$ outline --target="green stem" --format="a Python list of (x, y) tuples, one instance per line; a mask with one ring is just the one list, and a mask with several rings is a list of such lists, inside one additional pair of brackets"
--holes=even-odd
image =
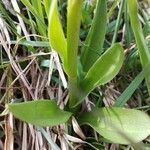
[(119, 27), (121, 19), (122, 14), (125, 1), (126, 0), (122, 0), (121, 4), (118, 15), (116, 24), (115, 28), (114, 37), (113, 35), (112, 46), (114, 44), (116, 40)]
[(71, 108), (77, 101), (76, 96), (77, 98), (77, 60), (79, 36), (80, 26), (81, 16), (82, 0), (68, 0), (67, 17), (67, 65), (68, 63), (67, 69), (69, 84), (69, 92), (70, 98), (69, 107)]
[(77, 94), (78, 96), (78, 91), (77, 82), (76, 78), (72, 79), (74, 78), (68, 78), (69, 82), (69, 108), (72, 109), (72, 108), (79, 100)]
[(126, 0), (125, 9), (125, 13), (124, 17), (125, 23), (125, 31), (126, 31), (125, 35), (125, 39), (127, 47), (131, 46), (130, 45), (131, 40), (132, 42), (132, 38), (131, 33), (132, 35), (130, 24), (129, 18), (130, 20), (128, 13), (127, 1)]

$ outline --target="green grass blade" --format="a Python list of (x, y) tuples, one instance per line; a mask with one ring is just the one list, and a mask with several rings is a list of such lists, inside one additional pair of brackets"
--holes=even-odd
[(21, 0), (21, 1), (30, 11), (35, 17), (37, 19), (41, 25), (44, 31), (45, 30), (46, 32), (47, 28), (47, 27), (45, 23), (39, 15), (38, 12), (31, 4), (28, 0)]
[(10, 16), (8, 15), (7, 11), (4, 7), (0, 1), (0, 11), (1, 15), (2, 15), (6, 16), (2, 19), (5, 19), (9, 25), (8, 25), (12, 32), (16, 34), (14, 35), (17, 35), (19, 37), (20, 36), (17, 32), (15, 23), (14, 22)]
[[(44, 20), (44, 16), (43, 7), (41, 3), (41, 0), (32, 0), (32, 5), (34, 9), (35, 9), (38, 14), (38, 15), (42, 21), (42, 22), (46, 22)], [(46, 33), (46, 29), (44, 28), (43, 27), (39, 19), (36, 17), (37, 26), (38, 30), (41, 35), (46, 36), (47, 34)]]
[(28, 41), (24, 40), (26, 41), (18, 41), (20, 42), (16, 41), (11, 41), (11, 44), (15, 44), (27, 46), (38, 47), (49, 47), (49, 42), (43, 41)]
[(48, 17), (49, 14), (50, 7), (51, 3), (51, 0), (44, 0), (44, 1), (45, 10)]
[(125, 0), (122, 0), (119, 8), (119, 11), (116, 23), (115, 30), (113, 34), (115, 35), (113, 35), (112, 44), (114, 44), (115, 43), (117, 36), (120, 23), (122, 15), (125, 2)]
[[(136, 0), (127, 0), (127, 1), (129, 12), (131, 24), (134, 34), (136, 42), (138, 48), (141, 61), (143, 67), (145, 67), (148, 63), (149, 65), (150, 59), (150, 51), (149, 51), (145, 41), (144, 38), (144, 37), (141, 25), (138, 17), (138, 13), (137, 2)], [(145, 77), (146, 81), (149, 94), (150, 96), (150, 72), (146, 74), (145, 73)]]
[(84, 45), (82, 49), (81, 62), (83, 67), (83, 71), (87, 72), (89, 69), (100, 56), (102, 52), (103, 45), (105, 37), (107, 24), (107, 11), (106, 0), (98, 0), (97, 3), (95, 15), (89, 32)]
[(39, 16), (43, 21), (44, 23), (44, 17), (42, 5), (41, 0), (32, 0), (32, 5), (37, 12)]
[(114, 1), (110, 9), (109, 8), (109, 13), (108, 11), (107, 15), (108, 20), (112, 15), (115, 8), (117, 7), (118, 3), (120, 0), (114, 0)]
[(136, 77), (131, 83), (125, 90), (121, 95), (118, 99), (117, 97), (117, 100), (116, 100), (114, 105), (112, 106), (119, 107), (123, 107), (130, 98), (135, 91), (141, 83), (143, 81), (144, 77), (144, 71), (141, 72), (141, 73), (136, 76)]
[(58, 9), (57, 6), (57, 0), (53, 0), (51, 3), (50, 11), (48, 20), (49, 22), (48, 31), (48, 35), (51, 48), (57, 51), (59, 54), (64, 63), (66, 62), (67, 58), (67, 44), (64, 34), (60, 20), (59, 15)]
[(121, 96), (116, 99), (118, 100), (116, 100), (114, 105), (112, 106), (119, 107), (123, 107), (130, 98), (135, 91), (144, 79), (145, 74), (146, 74), (150, 71), (149, 64), (143, 69), (144, 70), (140, 72), (130, 84), (121, 95)]
[(125, 3), (125, 6), (124, 18), (125, 24), (125, 28), (126, 32), (125, 30), (125, 36), (126, 46), (129, 47), (131, 42), (133, 38), (133, 33), (131, 27), (130, 20), (128, 12), (127, 0)]

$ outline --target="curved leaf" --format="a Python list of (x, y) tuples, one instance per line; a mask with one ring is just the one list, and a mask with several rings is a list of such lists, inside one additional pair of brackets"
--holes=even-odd
[(104, 41), (106, 32), (107, 22), (107, 11), (106, 0), (98, 0), (97, 3), (94, 19), (93, 19), (91, 27), (87, 37), (84, 45), (82, 49), (81, 62), (83, 67), (83, 71), (87, 72), (89, 69), (95, 62), (99, 57), (101, 55)]
[(51, 2), (51, 0), (46, 0), (42, 1), (44, 2), (45, 11), (47, 15), (48, 16), (50, 8)]
[(87, 124), (91, 126), (93, 128), (100, 134), (105, 138), (109, 140), (113, 143), (126, 144), (130, 144), (137, 143), (143, 140), (149, 135), (150, 135), (150, 120), (149, 116), (145, 114), (145, 113), (138, 110), (128, 109), (118, 108), (113, 107), (109, 108), (101, 108), (91, 112), (87, 113), (85, 113), (80, 117), (79, 122), (82, 124)]
[[(43, 8), (43, 6), (41, 0), (31, 0), (32, 5), (33, 7), (37, 12), (38, 17), (41, 19), (42, 19), (43, 22), (45, 22), (44, 17), (45, 13), (44, 15)], [(34, 18), (36, 19), (37, 28), (40, 34), (40, 35), (47, 36), (47, 27), (45, 30), (42, 26), (41, 23), (38, 18)]]
[[(37, 25), (41, 27), (39, 28), (43, 28), (42, 34), (43, 36), (43, 32), (44, 34), (47, 30), (47, 26), (44, 21), (44, 18), (41, 17), (40, 13), (41, 12), (37, 10), (30, 2), (31, 1), (25, 0), (21, 0), (21, 1), (29, 10), (35, 17), (37, 22)], [(39, 0), (38, 3), (41, 3)]]
[(54, 101), (46, 100), (36, 100), (38, 101), (25, 102), (21, 103), (17, 103), (9, 104), (8, 107), (9, 111), (12, 112), (15, 117), (19, 119), (28, 123), (30, 123), (37, 126), (44, 126), (42, 127), (58, 125), (62, 123), (64, 123), (70, 118), (71, 114), (70, 112), (65, 112), (67, 111), (60, 110), (56, 103)]
[(102, 55), (101, 56), (94, 64), (87, 73), (83, 80), (79, 81), (78, 90), (74, 92), (76, 92), (76, 97), (75, 95), (74, 100), (76, 103), (71, 107), (75, 107), (82, 102), (87, 95), (96, 87), (100, 85), (101, 85), (105, 84), (111, 80), (116, 76), (120, 69), (123, 63), (124, 57), (123, 49), (121, 45), (118, 42), (111, 47)]
[(55, 0), (51, 1), (51, 3), (50, 10), (48, 20), (49, 21), (48, 32), (49, 40), (51, 48), (57, 51), (61, 57), (61, 59), (65, 62), (66, 62), (67, 52), (67, 44), (64, 34), (60, 20), (59, 15), (58, 9), (57, 6), (57, 0)]
[(84, 79), (81, 81), (80, 86), (81, 89), (85, 94), (86, 95), (96, 87), (96, 86), (104, 84), (108, 82), (114, 78), (116, 76), (120, 69), (122, 65), (124, 59), (124, 55), (122, 46), (121, 45), (117, 43), (118, 44), (115, 44), (104, 53), (94, 64), (87, 73)]
[[(141, 25), (138, 17), (138, 13), (137, 0), (127, 0), (128, 7), (129, 11), (129, 13), (131, 24), (134, 34), (136, 42), (139, 52), (141, 62), (143, 67), (147, 66), (150, 62), (150, 52), (147, 45), (146, 44), (143, 33)], [(146, 81), (149, 94), (150, 96), (150, 72), (149, 72), (145, 74), (145, 77)]]

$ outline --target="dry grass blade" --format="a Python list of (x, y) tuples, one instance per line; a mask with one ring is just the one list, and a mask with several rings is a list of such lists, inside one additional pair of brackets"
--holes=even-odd
[(54, 59), (56, 66), (56, 67), (58, 71), (63, 84), (64, 88), (67, 88), (67, 81), (64, 74), (60, 61), (58, 55), (55, 51), (53, 51), (54, 55)]
[(22, 142), (22, 146), (21, 150), (27, 150), (27, 124), (25, 123), (23, 123), (23, 129)]
[[(22, 74), (23, 76), (23, 74), (28, 68), (32, 63), (33, 62), (35, 58), (27, 65), (27, 67), (21, 72), (20, 73), (9, 86), (7, 89), (7, 90), (1, 99), (1, 103), (2, 102), (7, 94), (7, 93), (11, 88), (15, 82), (19, 79)], [(32, 95), (30, 91), (30, 93), (34, 98), (33, 93)], [(30, 88), (29, 87), (29, 89), (30, 89)]]
[(79, 125), (74, 117), (72, 117), (72, 122), (73, 128), (76, 134), (82, 138), (84, 141), (86, 138), (81, 129)]
[(39, 128), (39, 132), (40, 130), (41, 132), (46, 139), (47, 141), (51, 146), (54, 150), (60, 150), (60, 149), (54, 142), (49, 134), (47, 134), (47, 133), (43, 128)]
[(17, 75), (21, 74), (20, 76), (20, 77), (24, 84), (27, 88), (33, 99), (34, 99), (34, 96), (32, 92), (28, 81), (24, 74), (22, 74), (21, 75), (22, 70), (19, 68), (21, 68), (18, 63), (18, 65), (17, 65), (12, 56), (10, 52), (10, 49), (7, 45), (5, 41), (5, 39), (1, 33), (0, 34), (0, 40), (2, 44), (2, 45), (4, 48), (7, 54), (9, 59), (10, 59), (10, 63), (13, 69)]
[(47, 84), (49, 87), (52, 75), (52, 73), (54, 68), (53, 64), (54, 66), (53, 61), (54, 57), (52, 53), (50, 56), (49, 67), (49, 71)]
[(65, 134), (64, 137), (66, 140), (66, 141), (70, 141), (76, 143), (88, 144), (90, 146), (96, 150), (99, 150), (91, 144), (76, 137), (71, 136), (67, 134)]
[(14, 149), (13, 145), (14, 147), (14, 143), (13, 128), (13, 116), (14, 115), (10, 114), (6, 116), (5, 119), (5, 137), (6, 135), (5, 141), (4, 150), (13, 150)]
[[(24, 23), (22, 18), (17, 14), (16, 14), (20, 24), (22, 30), (27, 40), (30, 40), (30, 36), (29, 38), (28, 33), (27, 31)], [(11, 0), (12, 5), (14, 9), (17, 13), (20, 13), (20, 9), (16, 0)]]

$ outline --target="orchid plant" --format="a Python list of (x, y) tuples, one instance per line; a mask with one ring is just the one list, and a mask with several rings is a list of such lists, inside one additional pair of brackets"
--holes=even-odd
[[(92, 90), (99, 86), (107, 83), (115, 77), (119, 72), (123, 64), (124, 58), (124, 50), (121, 43), (114, 43), (107, 49), (104, 48), (104, 44), (107, 24), (107, 0), (96, 0), (96, 6), (94, 15), (90, 29), (83, 45), (81, 48), (81, 53), (79, 53), (79, 40), (80, 30), (82, 11), (82, 7), (84, 0), (68, 0), (67, 7), (67, 31), (65, 34), (64, 32), (60, 18), (60, 14), (58, 10), (58, 4), (57, 0), (43, 0), (48, 20), (48, 25), (47, 30), (42, 20), (43, 20), (43, 16), (41, 12), (41, 19), (37, 19), (38, 26), (40, 29), (41, 34), (46, 35), (46, 30), (48, 31), (49, 44), (50, 48), (57, 52), (61, 59), (63, 68), (68, 78), (69, 103), (65, 108), (65, 110), (61, 110), (53, 100), (41, 100), (19, 103), (14, 103), (8, 104), (8, 110), (16, 117), (28, 123), (41, 127), (54, 126), (68, 122), (71, 116), (75, 116), (80, 125), (86, 124), (90, 126), (106, 139), (113, 143), (127, 144), (138, 143), (147, 137), (150, 133), (150, 118), (145, 113), (138, 110), (130, 109), (119, 107), (102, 107), (104, 108), (95, 107), (91, 112), (83, 112), (79, 115), (77, 112), (87, 96), (89, 95)], [(142, 30), (138, 17), (137, 0), (127, 0), (126, 2), (128, 7), (131, 23), (139, 51), (139, 53), (143, 67), (150, 63), (150, 53), (144, 41)], [(149, 92), (150, 86), (150, 76), (144, 74)], [(26, 0), (22, 0), (23, 3), (31, 8), (30, 2)], [(41, 5), (40, 0), (37, 1), (39, 10)], [(38, 10), (31, 10), (37, 16)], [(27, 115), (29, 111), (31, 115)]]

